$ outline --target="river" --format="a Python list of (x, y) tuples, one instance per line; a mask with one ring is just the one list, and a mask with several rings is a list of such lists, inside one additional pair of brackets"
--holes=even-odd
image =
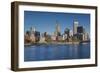
[(87, 44), (46, 44), (48, 45), (44, 44), (31, 46), (25, 46), (24, 49), (24, 60), (25, 62), (30, 61), (39, 61), (54, 60), (61, 60), (76, 59), (85, 59), (90, 58), (90, 43), (85, 43)]

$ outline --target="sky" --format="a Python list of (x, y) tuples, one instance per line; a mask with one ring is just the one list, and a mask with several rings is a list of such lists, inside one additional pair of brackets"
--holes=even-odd
[(61, 34), (63, 34), (66, 27), (67, 28), (68, 28), (73, 31), (73, 21), (76, 20), (79, 22), (79, 26), (83, 26), (84, 27), (86, 32), (88, 32), (89, 35), (90, 33), (90, 14), (76, 13), (68, 13), (54, 12), (46, 12), (32, 11), (24, 11), (24, 32), (25, 32), (31, 28), (29, 27), (35, 27), (37, 32), (38, 31), (41, 33), (48, 32), (46, 33), (50, 34), (54, 33), (56, 27), (56, 23), (57, 21), (60, 26), (61, 30)]

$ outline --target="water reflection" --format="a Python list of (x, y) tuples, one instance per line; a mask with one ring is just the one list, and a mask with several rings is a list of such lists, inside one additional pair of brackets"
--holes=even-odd
[(36, 61), (51, 60), (56, 60), (71, 59), (81, 59), (90, 58), (90, 44), (88, 43), (86, 44), (73, 44), (63, 45), (65, 44), (61, 45), (52, 45), (54, 44), (45, 45), (41, 44), (43, 45), (33, 46), (29, 46), (24, 48), (24, 61)]

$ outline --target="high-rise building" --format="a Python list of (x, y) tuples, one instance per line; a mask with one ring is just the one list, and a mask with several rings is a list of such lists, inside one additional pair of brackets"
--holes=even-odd
[(87, 32), (85, 32), (83, 38), (84, 41), (88, 41), (89, 40), (89, 36)]
[(31, 42), (34, 43), (36, 38), (35, 39), (35, 34), (31, 34), (30, 37)]
[(30, 30), (31, 34), (34, 34), (35, 30), (36, 31), (35, 27), (31, 27)]
[(31, 41), (30, 38), (30, 32), (28, 31), (27, 30), (24, 36), (24, 43), (29, 43)]
[(59, 32), (60, 32), (60, 25), (58, 24), (56, 24), (56, 31)]
[(30, 29), (30, 39), (32, 43), (34, 43), (36, 38), (35, 37), (35, 29), (36, 28), (32, 27)]
[(77, 33), (84, 33), (84, 29), (83, 26), (78, 26), (77, 29)]
[(30, 38), (32, 42), (38, 42), (40, 39), (40, 32), (38, 31), (36, 31), (35, 27), (31, 27), (30, 30)]
[(74, 20), (73, 27), (73, 33), (74, 35), (77, 34), (77, 28), (79, 24), (80, 23), (76, 20)]
[(38, 42), (39, 42), (40, 38), (40, 32), (39, 31), (35, 31), (35, 41)]
[(44, 34), (41, 34), (40, 37), (40, 41), (38, 42), (43, 43), (45, 42), (45, 39)]
[(86, 30), (82, 27), (84, 26), (78, 26), (77, 29), (78, 36), (79, 40), (84, 41), (86, 41), (88, 39), (87, 34), (85, 31)]
[(55, 32), (56, 36), (60, 36), (61, 32), (60, 34), (60, 24), (59, 26), (58, 22), (56, 22), (56, 31)]
[(69, 36), (73, 36), (73, 32), (74, 31), (70, 30)]

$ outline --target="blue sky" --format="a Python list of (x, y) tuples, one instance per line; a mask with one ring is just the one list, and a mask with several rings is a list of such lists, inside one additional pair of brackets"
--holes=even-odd
[(39, 12), (33, 11), (24, 11), (24, 31), (29, 30), (32, 26), (36, 28), (37, 31), (40, 31), (40, 33), (49, 32), (47, 33), (51, 34), (55, 31), (56, 23), (57, 20), (61, 28), (61, 33), (63, 33), (65, 28), (70, 28), (68, 29), (73, 30), (73, 23), (74, 19), (78, 20), (79, 21), (79, 25), (84, 27), (87, 33), (88, 32), (90, 35), (90, 14), (86, 14), (74, 13), (67, 13), (53, 12), (41, 12), (37, 11)]

